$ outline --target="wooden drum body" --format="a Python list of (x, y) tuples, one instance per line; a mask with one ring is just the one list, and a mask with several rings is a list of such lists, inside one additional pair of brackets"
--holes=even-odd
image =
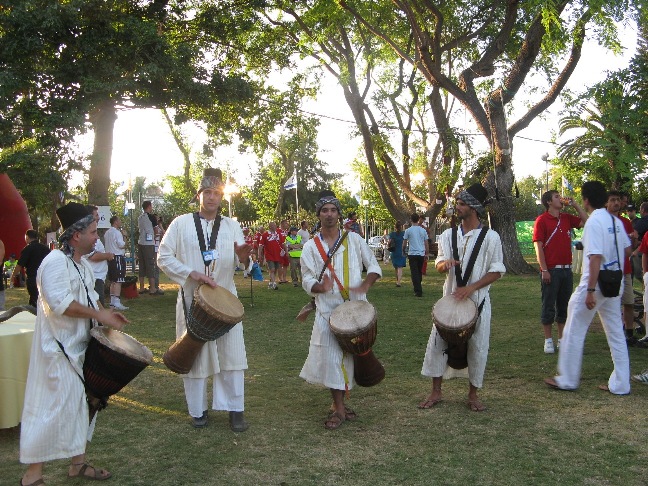
[(449, 346), (445, 353), (448, 355), (448, 365), (456, 369), (463, 369), (467, 367), (467, 355), (468, 341), (474, 332), (478, 316), (478, 312), (477, 307), (471, 299), (457, 299), (451, 295), (446, 295), (437, 302), (432, 311), (432, 315), (433, 321), (439, 335), (447, 342)]
[(197, 287), (194, 292), (194, 297), (187, 318), (187, 330), (164, 354), (163, 361), (170, 370), (180, 374), (185, 374), (189, 373), (197, 356), (200, 352), (205, 342), (215, 340), (227, 333), (237, 324), (243, 320), (244, 314), (243, 306), (236, 296), (222, 287), (213, 288), (204, 284)]
[(365, 301), (347, 301), (336, 308), (330, 315), (329, 324), (331, 330), (343, 351), (353, 354), (354, 360), (354, 379), (358, 385), (367, 387), (376, 385), (384, 379), (385, 373), (384, 367), (375, 356), (371, 348), (375, 341), (377, 333), (377, 315), (373, 305)]
[(83, 371), (87, 393), (98, 399), (105, 399), (117, 393), (141, 372), (147, 366), (152, 363), (153, 355), (149, 349), (130, 336), (117, 330), (105, 327), (97, 327), (90, 330), (91, 338), (86, 351)]

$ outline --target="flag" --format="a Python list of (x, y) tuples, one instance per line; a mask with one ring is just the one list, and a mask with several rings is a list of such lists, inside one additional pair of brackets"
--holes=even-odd
[(562, 187), (567, 189), (569, 190), (573, 190), (573, 188), (572, 186), (563, 174), (562, 179)]
[(297, 182), (296, 171), (294, 171), (292, 176), (288, 179), (284, 185), (284, 189), (286, 190), (295, 189), (297, 188)]
[(115, 194), (118, 195), (120, 195), (124, 193), (128, 188), (125, 181), (123, 181), (115, 190)]

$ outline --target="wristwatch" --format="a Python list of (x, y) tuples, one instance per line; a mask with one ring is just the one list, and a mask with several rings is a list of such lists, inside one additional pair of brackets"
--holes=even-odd
[(590, 293), (592, 293), (596, 291), (596, 289), (594, 288), (587, 288), (587, 292)]

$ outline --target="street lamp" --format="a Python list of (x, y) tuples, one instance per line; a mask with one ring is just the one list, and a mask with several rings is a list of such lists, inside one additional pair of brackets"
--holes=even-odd
[(541, 156), (541, 161), (542, 159), (545, 163), (546, 169), (546, 191), (549, 191), (549, 180), (548, 165), (548, 161), (549, 155), (550, 154), (546, 153)]
[(362, 204), (364, 207), (364, 213), (365, 233), (365, 239), (368, 243), (368, 228), (367, 211), (369, 203), (369, 201), (365, 199), (362, 200)]

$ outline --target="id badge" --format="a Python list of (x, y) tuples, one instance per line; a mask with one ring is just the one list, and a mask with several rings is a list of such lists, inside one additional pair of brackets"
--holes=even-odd
[(203, 256), (203, 260), (206, 262), (216, 261), (219, 257), (218, 250), (214, 249), (215, 250), (209, 250), (202, 252)]
[(149, 233), (146, 233), (146, 241), (153, 241), (153, 234)]

